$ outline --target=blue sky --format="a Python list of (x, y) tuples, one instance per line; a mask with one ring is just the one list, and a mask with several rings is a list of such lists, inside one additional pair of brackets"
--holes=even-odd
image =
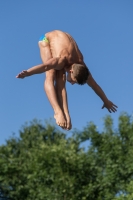
[[(50, 1), (40, 0), (34, 1), (26, 0), (21, 1), (15, 0), (11, 1), (5, 0), (0, 2), (0, 79), (0, 144), (3, 144), (11, 136), (14, 131), (18, 136), (18, 131), (25, 122), (28, 122), (36, 118), (43, 121), (53, 118), (53, 111), (47, 98), (43, 88), (44, 74), (34, 76), (21, 80), (14, 77), (21, 71), (41, 63), (38, 45), (38, 40), (42, 34), (56, 29), (65, 31), (72, 35), (76, 41), (84, 57), (85, 62), (97, 82), (105, 92), (108, 98), (115, 103), (119, 107), (117, 113), (110, 114), (114, 120), (114, 126), (117, 127), (117, 121), (119, 116), (122, 112), (126, 112), (132, 116), (133, 110), (133, 92), (132, 88), (133, 84), (133, 0), (86, 0), (82, 1), (60, 0), (48, 0)], [(101, 110), (103, 104), (100, 98), (86, 84), (85, 86), (71, 85), (67, 82), (67, 87), (69, 106), (73, 127), (81, 130), (88, 122), (93, 121), (97, 126), (99, 130), (102, 130), (103, 124), (103, 119), (108, 113), (107, 109)]]

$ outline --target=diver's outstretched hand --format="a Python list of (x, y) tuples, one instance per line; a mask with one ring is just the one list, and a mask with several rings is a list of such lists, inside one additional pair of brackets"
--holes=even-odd
[(17, 78), (22, 78), (22, 79), (28, 76), (29, 76), (29, 74), (27, 70), (23, 70), (23, 71), (19, 73), (16, 77)]
[(28, 71), (26, 70), (24, 70), (15, 77), (17, 78), (22, 78), (22, 79), (30, 75)]
[(110, 101), (109, 100), (105, 102), (104, 103), (102, 107), (102, 109), (105, 108), (107, 108), (110, 113), (112, 112), (116, 112), (118, 107)]

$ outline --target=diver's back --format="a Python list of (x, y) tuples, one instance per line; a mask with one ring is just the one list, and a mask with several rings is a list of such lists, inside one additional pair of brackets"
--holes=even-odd
[(50, 43), (50, 47), (51, 51), (53, 57), (61, 56), (65, 56), (69, 55), (73, 60), (73, 61), (78, 63), (80, 58), (80, 60), (84, 58), (83, 57), (74, 39), (67, 33), (57, 30), (50, 32), (46, 34), (46, 36), (48, 39)]

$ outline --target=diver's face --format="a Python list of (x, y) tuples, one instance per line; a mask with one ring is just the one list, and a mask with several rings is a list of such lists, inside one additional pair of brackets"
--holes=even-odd
[(71, 83), (72, 85), (76, 83), (77, 83), (77, 81), (73, 75), (73, 73), (70, 69), (70, 72), (67, 72), (67, 81)]

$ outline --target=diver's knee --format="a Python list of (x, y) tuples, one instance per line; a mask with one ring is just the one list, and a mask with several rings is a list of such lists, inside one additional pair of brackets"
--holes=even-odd
[[(51, 71), (50, 69), (49, 73), (46, 74), (46, 77), (44, 82), (44, 88), (47, 88), (50, 87), (54, 85), (54, 82), (55, 82), (55, 74), (54, 71)], [(51, 72), (50, 72), (51, 71)]]
[(51, 69), (53, 70), (46, 71), (45, 75), (46, 73), (46, 79), (54, 79), (55, 80), (56, 75), (55, 70)]

